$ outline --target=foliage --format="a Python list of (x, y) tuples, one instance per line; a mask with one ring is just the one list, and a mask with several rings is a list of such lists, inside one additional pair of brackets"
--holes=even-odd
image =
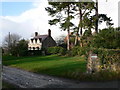
[[(120, 71), (119, 73), (112, 71), (107, 70), (103, 70), (96, 73), (92, 74), (80, 74), (82, 75), (77, 74), (76, 76), (76, 78), (77, 76), (79, 80), (88, 81), (109, 81), (113, 80), (111, 81), (120, 79), (120, 75), (119, 77)], [(78, 76), (78, 75), (79, 75), (80, 76)]]
[(115, 49), (120, 48), (120, 42), (119, 44), (120, 40), (120, 31), (114, 30), (116, 29), (109, 27), (111, 28), (107, 28), (102, 30), (97, 34), (93, 37), (93, 40), (91, 45), (96, 48), (102, 48)]
[(4, 38), (2, 47), (6, 50), (4, 50), (5, 52), (3, 53), (7, 54), (11, 54), (12, 47), (13, 49), (15, 45), (16, 46), (19, 41), (21, 37), (20, 35), (13, 33), (11, 35), (9, 31), (9, 34), (4, 37), (6, 38)]
[(36, 56), (44, 54), (41, 52), (45, 50), (28, 50), (30, 51), (26, 51), (28, 52), (28, 56)]
[(120, 66), (119, 68), (120, 62), (120, 49), (106, 49), (98, 48), (100, 49), (96, 48), (92, 48), (90, 49), (93, 53), (97, 54), (100, 60), (101, 64), (101, 69), (111, 69), (112, 70), (114, 69), (117, 70), (115, 69), (120, 70)]
[(70, 49), (70, 45), (68, 44), (70, 44), (69, 39), (70, 29), (75, 25), (70, 21), (75, 17), (72, 15), (74, 12), (73, 7), (72, 7), (74, 4), (74, 2), (49, 2), (49, 5), (52, 7), (49, 7), (45, 8), (47, 12), (48, 12), (51, 17), (53, 17), (53, 19), (51, 20), (49, 20), (49, 24), (52, 25), (60, 24), (58, 25), (60, 25), (60, 29), (66, 31), (67, 31), (68, 35), (67, 46), (68, 51)]
[(50, 47), (47, 49), (47, 53), (53, 54), (57, 54), (64, 55), (66, 54), (66, 49), (65, 49), (61, 47), (56, 46), (54, 47)]
[(3, 44), (5, 44), (2, 46), (9, 48), (11, 47), (9, 46), (15, 46), (17, 44), (21, 37), (20, 35), (14, 33), (12, 34), (8, 33), (10, 34), (5, 36)]
[(20, 57), (18, 56), (27, 56), (28, 48), (27, 44), (29, 43), (23, 39), (24, 40), (20, 40), (17, 44), (17, 45), (11, 47), (10, 52), (12, 55)]
[(86, 56), (89, 50), (88, 47), (84, 47), (76, 46), (72, 48), (70, 52), (68, 52), (70, 56), (75, 56), (79, 55), (80, 56), (85, 55)]

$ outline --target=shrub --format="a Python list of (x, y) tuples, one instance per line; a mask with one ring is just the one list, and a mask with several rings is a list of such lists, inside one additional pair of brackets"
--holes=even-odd
[(87, 56), (89, 49), (88, 47), (84, 47), (77, 46), (73, 47), (69, 53), (72, 57), (73, 56), (79, 55), (79, 56), (83, 55)]
[(120, 40), (120, 31), (116, 30), (115, 29), (110, 27), (111, 28), (108, 28), (100, 30), (101, 31), (97, 34), (93, 36), (93, 39), (91, 45), (94, 47), (99, 48), (103, 48), (112, 49), (110, 48), (115, 49), (120, 48), (120, 42), (119, 44)]
[(91, 51), (96, 54), (97, 54), (100, 60), (101, 65), (103, 69), (111, 69), (111, 70), (115, 69), (113, 70), (118, 69), (120, 70), (119, 67), (120, 69), (119, 64), (120, 66), (120, 50), (118, 49), (119, 50), (115, 49), (106, 49), (98, 48), (100, 49), (96, 48), (91, 48)]
[(42, 55), (42, 51), (40, 50), (30, 50), (29, 52), (28, 50), (28, 55), (31, 56), (35, 56)]
[(47, 49), (47, 53), (52, 54), (56, 54), (65, 55), (66, 53), (66, 49), (65, 49), (61, 47), (56, 46), (54, 47), (50, 47)]

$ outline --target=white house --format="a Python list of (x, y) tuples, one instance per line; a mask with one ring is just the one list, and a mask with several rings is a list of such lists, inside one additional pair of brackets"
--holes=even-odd
[(29, 40), (28, 46), (28, 50), (41, 50), (42, 48), (46, 48), (54, 46), (56, 46), (56, 42), (54, 40), (51, 36), (51, 31), (49, 28), (48, 33), (49, 34), (43, 35), (38, 35), (38, 32), (35, 32), (35, 36)]

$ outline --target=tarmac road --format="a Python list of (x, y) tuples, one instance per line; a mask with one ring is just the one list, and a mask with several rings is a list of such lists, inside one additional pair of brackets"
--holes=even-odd
[(3, 67), (2, 79), (12, 84), (19, 86), (21, 88), (118, 88), (120, 81), (116, 81), (104, 82), (85, 82), (75, 81), (67, 79), (60, 78), (46, 75), (38, 74), (30, 72), (25, 71), (20, 69), (4, 66)]

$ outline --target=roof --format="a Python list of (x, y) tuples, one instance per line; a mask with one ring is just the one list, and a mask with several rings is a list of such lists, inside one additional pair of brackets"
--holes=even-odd
[(32, 38), (33, 39), (37, 39), (41, 38), (43, 42), (48, 36), (49, 35), (38, 35)]

